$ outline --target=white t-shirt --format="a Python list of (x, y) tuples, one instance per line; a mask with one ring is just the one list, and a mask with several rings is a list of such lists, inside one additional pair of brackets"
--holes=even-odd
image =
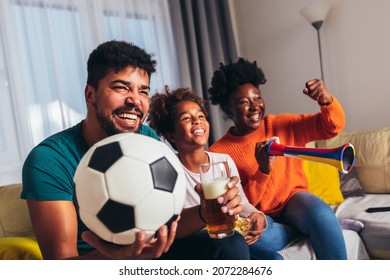
[[(200, 174), (192, 172), (187, 169), (183, 165), (187, 182), (186, 187), (186, 199), (184, 204), (184, 208), (194, 207), (192, 206), (200, 205), (200, 198), (194, 188), (196, 184), (200, 182)], [(230, 169), (230, 176), (235, 176), (240, 177), (236, 166), (234, 162), (230, 156), (226, 154), (215, 153), (209, 152), (205, 152), (209, 155), (210, 162), (227, 161)], [(236, 185), (239, 189), (239, 195), (241, 196), (241, 200), (240, 204), (243, 206), (243, 210), (240, 214), (240, 216), (245, 217), (249, 216), (253, 211), (258, 213), (262, 212), (257, 209), (251, 204), (249, 202), (243, 190), (241, 183), (240, 182)]]

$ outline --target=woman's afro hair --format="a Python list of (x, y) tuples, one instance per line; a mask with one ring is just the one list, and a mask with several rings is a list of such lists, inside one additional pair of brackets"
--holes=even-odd
[(244, 84), (249, 83), (253, 85), (258, 88), (260, 84), (264, 84), (266, 81), (265, 76), (261, 68), (258, 67), (256, 61), (252, 62), (240, 57), (234, 64), (231, 60), (226, 66), (221, 62), (218, 69), (214, 72), (211, 83), (211, 86), (208, 90), (210, 97), (211, 103), (214, 105), (219, 105), (226, 115), (227, 113), (227, 106), (229, 102), (230, 95), (237, 90), (240, 86)]

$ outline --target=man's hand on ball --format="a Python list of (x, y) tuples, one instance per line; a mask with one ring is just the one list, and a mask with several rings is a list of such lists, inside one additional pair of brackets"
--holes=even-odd
[(82, 239), (92, 246), (103, 255), (109, 259), (113, 259), (117, 260), (124, 259), (134, 259), (159, 258), (164, 253), (168, 251), (174, 240), (176, 235), (177, 224), (180, 217), (180, 215), (176, 220), (172, 222), (170, 228), (165, 225), (161, 226), (158, 231), (156, 237), (149, 241), (145, 240), (146, 236), (144, 229), (136, 233), (136, 240), (131, 245), (119, 245), (105, 241), (92, 232), (88, 231), (82, 232)]
[[(167, 252), (174, 241), (175, 240), (178, 223), (181, 217), (180, 214), (176, 219), (176, 220), (171, 223), (169, 229), (168, 235), (167, 242), (162, 244), (163, 246), (163, 250), (161, 254), (159, 255), (160, 257), (162, 253), (166, 253)], [(163, 230), (160, 228), (158, 232), (157, 241), (160, 239), (160, 230)]]
[(139, 240), (137, 234), (137, 240), (132, 245), (136, 246), (135, 251), (136, 258), (159, 258), (163, 253), (167, 253), (174, 240), (176, 235), (177, 226), (180, 216), (176, 220), (172, 222), (169, 229), (166, 225), (161, 226), (157, 232), (157, 236), (149, 242), (144, 242), (144, 237), (141, 236)]

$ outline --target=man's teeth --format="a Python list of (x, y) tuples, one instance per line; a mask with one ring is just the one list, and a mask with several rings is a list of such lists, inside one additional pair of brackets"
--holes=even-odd
[(122, 114), (118, 114), (118, 117), (122, 119), (126, 119), (135, 120), (137, 119), (137, 115), (133, 114), (125, 113), (120, 113)]
[(250, 120), (254, 121), (258, 121), (260, 119), (260, 115), (258, 114), (254, 115), (252, 115), (250, 116)]

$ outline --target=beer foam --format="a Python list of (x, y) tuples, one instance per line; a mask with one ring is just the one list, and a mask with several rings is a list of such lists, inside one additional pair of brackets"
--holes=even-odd
[(229, 183), (229, 178), (218, 178), (217, 180), (209, 182), (204, 182), (202, 183), (202, 187), (205, 198), (206, 199), (215, 199), (219, 196), (226, 192), (228, 190), (227, 185), (228, 181)]

